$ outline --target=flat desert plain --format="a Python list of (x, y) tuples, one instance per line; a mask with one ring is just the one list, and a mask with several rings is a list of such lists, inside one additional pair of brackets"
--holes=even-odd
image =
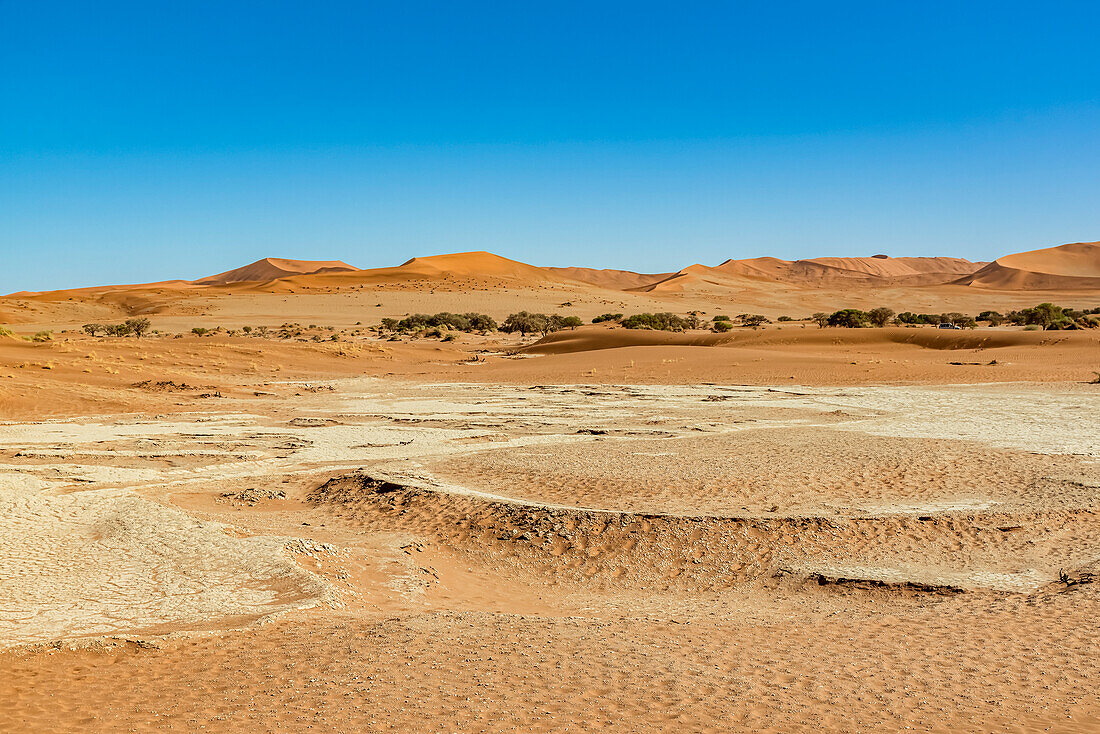
[[(1100, 291), (1074, 245), (980, 264), (952, 261), (941, 271), (871, 261), (807, 264), (748, 261), (657, 275), (529, 266), (481, 254), (420, 259), (386, 271), (359, 271), (345, 264), (270, 260), (201, 280), (6, 296), (0, 317), (16, 334), (0, 338), (0, 727), (3, 731), (420, 732), (579, 731), (1083, 732), (1100, 730), (1100, 384), (1100, 330), (821, 328), (802, 318), (813, 311), (886, 305), (898, 311), (1006, 311), (1047, 301), (1080, 308), (1100, 306)], [(456, 333), (452, 339), (378, 333), (380, 319), (443, 311), (505, 315), (520, 309), (592, 317), (604, 312), (761, 313), (776, 322), (759, 329), (643, 331), (602, 323), (541, 335)], [(142, 337), (88, 336), (80, 325), (147, 316), (155, 332)]]

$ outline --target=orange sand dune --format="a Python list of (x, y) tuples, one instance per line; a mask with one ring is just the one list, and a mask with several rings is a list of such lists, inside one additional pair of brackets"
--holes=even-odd
[(635, 292), (660, 294), (665, 293), (679, 293), (713, 291), (720, 291), (753, 285), (760, 278), (734, 271), (727, 271), (719, 267), (712, 267), (699, 264), (693, 264), (662, 280), (648, 285), (630, 289)]
[(981, 288), (1015, 290), (1050, 290), (1095, 288), (1100, 287), (1100, 242), (1070, 244), (1004, 256), (971, 275), (958, 280), (958, 284)]
[(606, 269), (595, 269), (579, 267), (546, 267), (546, 271), (563, 279), (581, 282), (611, 290), (628, 290), (642, 288), (664, 280), (674, 275), (673, 273), (647, 274), (624, 270)]
[(717, 266), (692, 265), (660, 281), (636, 287), (632, 290), (647, 292), (679, 292), (715, 286), (726, 288), (747, 287), (750, 281), (769, 281), (801, 286), (848, 285), (876, 286), (945, 284), (980, 268), (982, 264), (952, 257), (898, 258), (877, 255), (870, 257), (828, 257), (791, 261), (768, 257), (726, 261)]
[(329, 271), (291, 276), (263, 284), (253, 284), (250, 289), (262, 292), (294, 292), (298, 289), (354, 289), (373, 286), (396, 286), (400, 289), (432, 291), (443, 284), (449, 289), (482, 290), (486, 287), (535, 287), (548, 282), (566, 280), (544, 269), (482, 251), (412, 258), (399, 266), (349, 271)]
[(426, 257), (415, 257), (405, 262), (395, 270), (415, 275), (433, 275), (445, 273), (454, 276), (495, 277), (499, 278), (524, 279), (534, 281), (546, 280), (549, 276), (545, 269), (509, 259), (484, 251), (457, 253)]
[(968, 274), (974, 272), (980, 265), (961, 258), (943, 257), (910, 257), (890, 258), (886, 256), (873, 256), (871, 257), (826, 257), (809, 259), (804, 261), (842, 270), (869, 275), (881, 278), (900, 278), (932, 273), (938, 274), (955, 273)]
[(869, 257), (826, 257), (789, 261), (768, 257), (745, 260), (728, 260), (715, 268), (724, 273), (753, 278), (761, 278), (792, 283), (807, 284), (840, 283), (844, 282), (872, 284), (876, 285), (904, 281), (912, 285), (946, 283), (961, 275), (969, 274), (981, 267), (982, 263), (973, 263), (965, 259), (948, 257), (912, 257), (890, 258), (883, 254)]
[(341, 261), (315, 261), (274, 258), (263, 258), (248, 265), (194, 281), (194, 285), (223, 285), (232, 283), (254, 281), (269, 281), (289, 276), (327, 272), (354, 271), (358, 269)]

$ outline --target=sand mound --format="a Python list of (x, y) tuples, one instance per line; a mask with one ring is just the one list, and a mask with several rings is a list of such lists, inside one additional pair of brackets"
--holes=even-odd
[(518, 350), (525, 353), (538, 354), (562, 354), (637, 346), (711, 346), (730, 341), (730, 336), (707, 332), (672, 332), (645, 330), (611, 329), (599, 327), (583, 327), (578, 329), (551, 333), (533, 344)]
[(646, 287), (667, 279), (676, 274), (672, 273), (647, 274), (624, 270), (606, 269), (595, 269), (579, 267), (546, 267), (546, 271), (563, 279), (576, 281), (612, 290), (628, 290)]
[(329, 272), (356, 271), (356, 268), (341, 261), (315, 261), (272, 258), (264, 258), (245, 266), (194, 281), (194, 285), (222, 285), (241, 282), (258, 281), (264, 282), (290, 276)]
[(867, 257), (826, 257), (789, 261), (767, 257), (744, 260), (728, 260), (713, 269), (725, 274), (797, 284), (819, 285), (835, 284), (892, 285), (902, 283), (911, 285), (945, 283), (977, 270), (982, 264), (959, 258), (945, 257), (910, 257), (892, 258), (882, 255)]
[(874, 256), (870, 257), (825, 257), (806, 260), (801, 262), (812, 263), (850, 273), (856, 273), (884, 279), (903, 278), (927, 274), (968, 274), (974, 272), (980, 265), (961, 258), (941, 257), (912, 257), (890, 258), (886, 256)]
[(1013, 290), (1050, 290), (1095, 288), (1100, 287), (1100, 242), (1070, 244), (1009, 255), (999, 258), (973, 274), (955, 282), (959, 284), (982, 288)]
[(929, 329), (894, 328), (874, 329), (801, 329), (795, 330), (765, 329), (761, 330), (739, 329), (724, 333), (700, 331), (675, 332), (582, 327), (578, 329), (552, 333), (519, 351), (534, 354), (563, 354), (642, 346), (690, 346), (709, 347), (720, 346), (760, 348), (765, 347), (836, 347), (906, 345), (935, 350), (971, 350), (1040, 345), (1050, 337), (1042, 332), (996, 331), (944, 331)]
[(407, 261), (394, 270), (412, 275), (426, 276), (445, 274), (470, 277), (490, 277), (527, 280), (535, 282), (547, 280), (549, 275), (545, 269), (540, 268), (483, 251), (458, 253), (426, 257), (416, 257)]
[(714, 267), (697, 264), (689, 266), (661, 280), (630, 289), (642, 292), (678, 292), (714, 288), (734, 288), (750, 286), (754, 280), (802, 286), (848, 285), (867, 286), (927, 285), (948, 283), (963, 275), (973, 273), (983, 265), (959, 258), (943, 257), (914, 257), (892, 258), (882, 255), (867, 257), (828, 257), (790, 261), (769, 257), (726, 261)]

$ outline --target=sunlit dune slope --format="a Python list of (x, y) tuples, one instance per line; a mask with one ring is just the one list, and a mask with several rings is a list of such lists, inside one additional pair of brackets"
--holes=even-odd
[(560, 278), (584, 283), (611, 290), (627, 290), (646, 287), (671, 277), (674, 273), (647, 274), (624, 270), (608, 269), (595, 269), (579, 267), (546, 267), (546, 271)]
[(957, 283), (979, 288), (1014, 290), (1050, 290), (1095, 288), (1100, 287), (1100, 242), (1070, 244), (1004, 256), (996, 260), (970, 276), (960, 279)]
[(245, 266), (194, 281), (194, 285), (224, 285), (233, 283), (253, 281), (269, 281), (289, 276), (329, 272), (354, 271), (358, 269), (341, 261), (316, 261), (273, 258), (263, 258)]

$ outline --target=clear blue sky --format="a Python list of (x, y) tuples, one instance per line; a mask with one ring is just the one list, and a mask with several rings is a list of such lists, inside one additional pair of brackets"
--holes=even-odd
[(202, 276), (266, 256), (344, 260), (365, 267), (395, 264), (412, 256), (482, 248), (536, 264), (617, 267), (654, 271), (757, 255), (953, 254), (982, 260), (1010, 252), (1100, 237), (1100, 10), (1094, 2), (541, 2), (158, 2), (0, 1), (0, 292)]

